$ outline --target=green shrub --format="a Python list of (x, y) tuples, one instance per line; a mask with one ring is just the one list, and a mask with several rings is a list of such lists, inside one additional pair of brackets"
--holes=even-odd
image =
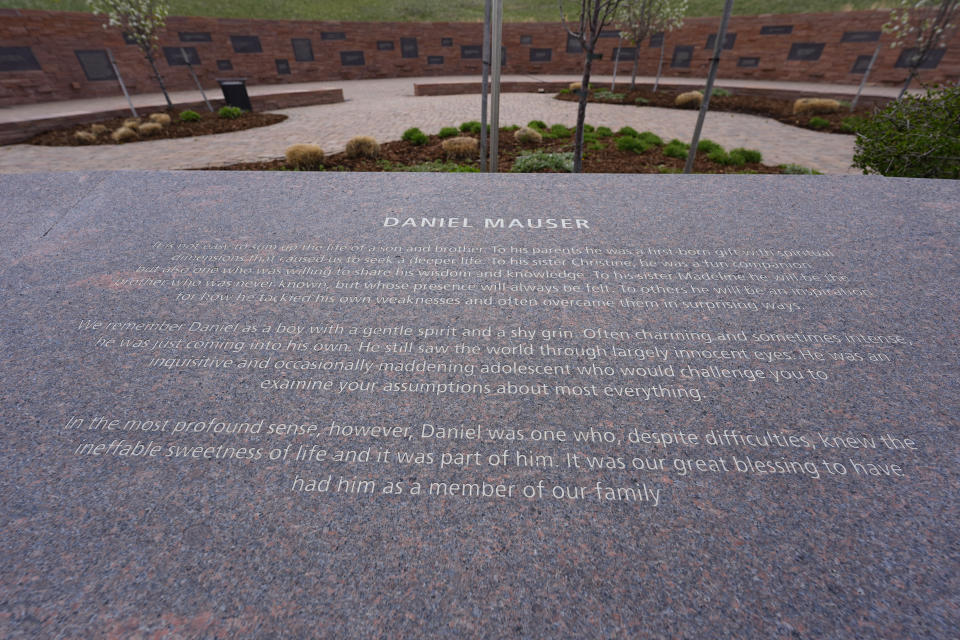
[(564, 88), (559, 91), (560, 94), (565, 95), (572, 94), (573, 92), (568, 88)]
[(623, 136), (616, 139), (616, 146), (618, 150), (625, 151), (631, 151), (637, 153), (643, 153), (650, 149), (652, 145), (639, 138), (631, 136)]
[(816, 116), (811, 117), (807, 124), (808, 128), (817, 129), (817, 130), (826, 128), (830, 126), (830, 122), (823, 118)]
[(640, 133), (637, 137), (641, 140), (647, 143), (652, 146), (663, 146), (663, 140), (658, 136), (648, 131), (644, 132)]
[(638, 137), (639, 133), (634, 129), (628, 126), (624, 126), (619, 131), (618, 129), (617, 134), (621, 136), (625, 136)]
[(594, 133), (595, 131), (595, 127), (589, 124), (584, 124), (583, 128), (585, 133)]
[(812, 169), (795, 164), (782, 164), (778, 166), (783, 172), (784, 174), (799, 175), (822, 175), (822, 173), (813, 169)]
[(419, 128), (413, 127), (415, 128), (410, 128), (405, 131), (402, 136), (402, 140), (403, 140), (417, 146), (422, 145), (428, 142), (428, 138)]
[(530, 128), (536, 129), (541, 131), (545, 131), (549, 128), (544, 121), (540, 120), (532, 120), (526, 125)]
[(743, 153), (744, 149), (734, 149), (729, 152), (728, 156), (729, 160), (729, 164), (735, 166), (742, 166), (747, 163), (746, 154)]
[(218, 117), (226, 119), (235, 119), (239, 117), (243, 114), (243, 110), (237, 107), (228, 105), (220, 108), (218, 112)]
[(570, 136), (572, 132), (572, 130), (561, 124), (554, 124), (550, 126), (549, 131), (550, 136), (554, 138), (564, 138)]
[(470, 165), (458, 164), (454, 162), (446, 161), (436, 160), (413, 165), (404, 166), (402, 165), (391, 165), (388, 171), (403, 172), (440, 172), (457, 173), (461, 172), (478, 173), (480, 168)]
[(604, 89), (595, 92), (594, 97), (601, 100), (622, 101), (626, 94), (612, 92), (608, 90)]
[(657, 168), (659, 173), (664, 174), (669, 174), (682, 173), (682, 169), (678, 167), (670, 167), (661, 163)]
[(730, 151), (731, 156), (737, 154), (743, 157), (746, 163), (760, 163), (762, 160), (762, 154), (760, 151), (742, 148), (736, 148)]
[(857, 131), (854, 165), (866, 173), (875, 173), (887, 176), (927, 178), (960, 179), (960, 86), (933, 88), (921, 95), (908, 95), (899, 101), (893, 102), (861, 124)]
[(479, 121), (468, 121), (464, 122), (460, 125), (460, 132), (467, 133), (480, 134), (482, 126)]
[(703, 139), (698, 142), (697, 148), (698, 152), (709, 153), (718, 149), (722, 151), (723, 147), (717, 143), (711, 140), (707, 139)]
[(712, 162), (723, 165), (731, 165), (735, 164), (735, 160), (721, 147), (713, 149), (707, 153), (707, 158)]
[(532, 153), (519, 156), (515, 159), (511, 172), (525, 173), (549, 170), (564, 172), (572, 172), (573, 168), (573, 152), (557, 153), (550, 153), (539, 150)]
[(856, 116), (849, 116), (842, 119), (840, 126), (841, 133), (855, 134), (860, 126), (864, 122), (863, 118)]
[(506, 127), (503, 127), (503, 130), (509, 132), (514, 132), (520, 129), (519, 125), (514, 124)]
[(444, 139), (457, 136), (461, 132), (455, 127), (444, 127), (438, 132), (437, 137), (441, 139)]
[(650, 103), (650, 100), (643, 97), (638, 97), (633, 101), (638, 105), (646, 105)]
[(730, 91), (719, 87), (714, 87), (712, 91), (712, 96), (717, 97), (728, 97), (732, 94)]
[(673, 139), (664, 147), (663, 152), (667, 157), (685, 158), (688, 156), (689, 150), (689, 144), (688, 144), (677, 139)]
[(200, 114), (195, 111), (191, 110), (185, 110), (179, 113), (179, 120), (182, 122), (188, 122), (199, 121), (201, 118)]
[(596, 129), (596, 133), (598, 137), (603, 138), (610, 137), (614, 135), (613, 130), (605, 126), (601, 126)]

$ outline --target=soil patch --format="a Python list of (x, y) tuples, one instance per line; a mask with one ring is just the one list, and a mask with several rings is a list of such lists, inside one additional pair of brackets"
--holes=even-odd
[[(238, 131), (275, 124), (287, 119), (287, 115), (255, 112), (245, 112), (235, 119), (222, 118), (216, 113), (199, 113), (200, 119), (195, 121), (180, 121), (178, 111), (166, 111), (171, 118), (171, 122), (159, 131), (149, 136), (141, 136), (124, 144), (140, 141), (189, 137), (193, 137)], [(111, 139), (110, 133), (123, 125), (128, 118), (116, 118), (95, 123), (90, 123), (44, 132), (28, 140), (27, 144), (47, 146), (84, 146), (108, 144), (113, 145), (120, 144)], [(82, 142), (76, 138), (75, 133), (82, 131), (91, 132), (91, 127), (95, 124), (103, 125), (107, 129), (95, 135), (95, 140), (88, 142)], [(145, 123), (149, 121), (146, 116), (139, 119)]]
[[(769, 117), (785, 124), (823, 132), (843, 134), (854, 134), (853, 125), (857, 118), (863, 119), (872, 115), (874, 111), (873, 107), (861, 106), (851, 113), (848, 107), (841, 107), (839, 112), (827, 114), (797, 115), (793, 114), (794, 100), (754, 95), (738, 95), (734, 88), (729, 95), (712, 94), (709, 107), (711, 111), (729, 112)], [(656, 92), (649, 88), (625, 91), (619, 90), (613, 94), (598, 87), (593, 87), (588, 98), (589, 102), (668, 108), (682, 108), (675, 105), (675, 98), (684, 91), (673, 89), (661, 89)], [(556, 95), (556, 99), (576, 102), (579, 98), (576, 93), (564, 91)], [(811, 118), (821, 118), (823, 122), (811, 124)]]
[[(380, 158), (350, 158), (344, 153), (332, 154), (325, 159), (323, 171), (358, 171), (367, 172), (404, 170), (404, 167), (429, 164), (419, 170), (444, 170), (437, 167), (446, 160), (441, 145), (442, 139), (430, 135), (428, 142), (422, 145), (414, 145), (403, 140), (381, 144)], [(594, 144), (598, 147), (585, 150), (584, 173), (676, 173), (682, 171), (686, 159), (664, 156), (662, 147), (653, 147), (642, 154), (617, 149), (614, 137), (600, 139)], [(502, 129), (499, 140), (498, 171), (502, 173), (510, 172), (517, 157), (538, 150), (553, 153), (569, 152), (573, 150), (572, 136), (561, 139), (545, 139), (541, 145), (522, 145), (515, 140), (512, 130)], [(755, 173), (774, 174), (785, 173), (783, 169), (756, 163), (734, 166), (720, 164), (710, 161), (704, 153), (698, 153), (694, 167), (696, 173)], [(205, 167), (201, 170), (247, 170), (254, 171), (291, 170), (283, 158), (269, 161), (242, 163), (218, 167)], [(477, 163), (461, 163), (458, 167), (478, 167)], [(448, 165), (444, 168), (449, 170), (455, 167)]]

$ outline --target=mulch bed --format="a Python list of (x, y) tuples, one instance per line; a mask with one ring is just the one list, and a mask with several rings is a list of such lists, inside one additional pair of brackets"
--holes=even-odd
[[(266, 113), (245, 112), (236, 119), (220, 118), (216, 112), (199, 112), (200, 120), (189, 122), (179, 121), (179, 111), (166, 111), (171, 117), (171, 123), (155, 134), (148, 137), (143, 137), (123, 144), (150, 140), (193, 137), (238, 131), (275, 124), (287, 119), (286, 115)], [(124, 117), (97, 122), (108, 128), (105, 132), (99, 134), (95, 142), (82, 143), (73, 136), (77, 131), (90, 131), (92, 123), (44, 132), (28, 140), (28, 144), (47, 146), (71, 146), (112, 145), (120, 144), (111, 139), (110, 133), (121, 126), (129, 118)], [(142, 117), (141, 122), (148, 122), (148, 117)]]
[[(843, 120), (852, 116), (864, 118), (873, 114), (873, 108), (860, 106), (852, 113), (846, 108), (842, 107), (840, 112), (830, 114), (800, 115), (793, 115), (793, 100), (753, 95), (737, 95), (734, 88), (729, 96), (712, 95), (709, 107), (711, 111), (730, 112), (768, 117), (789, 125), (830, 133), (853, 134), (850, 130), (843, 126)], [(674, 89), (661, 89), (655, 92), (648, 88), (623, 92), (618, 88), (617, 93), (623, 93), (624, 97), (620, 100), (598, 97), (594, 94), (604, 88), (590, 84), (595, 87), (590, 92), (589, 101), (599, 103), (676, 108), (675, 101), (676, 96), (684, 92)], [(811, 117), (818, 117), (828, 121), (829, 125), (823, 128), (809, 127)], [(575, 92), (557, 94), (555, 99), (575, 102), (579, 99)], [(646, 104), (636, 105), (637, 98), (647, 100)]]
[[(642, 154), (616, 149), (615, 137), (599, 140), (603, 149), (587, 149), (584, 160), (584, 173), (671, 173), (684, 168), (685, 159), (664, 156), (661, 148), (655, 147)], [(430, 135), (428, 143), (418, 146), (402, 141), (382, 143), (380, 159), (358, 158), (348, 158), (344, 152), (327, 156), (324, 165), (324, 171), (359, 171), (364, 172), (387, 171), (389, 166), (402, 165), (407, 166), (436, 161), (442, 161), (446, 158), (441, 147), (442, 139)], [(573, 151), (572, 138), (564, 139), (544, 140), (541, 145), (522, 145), (515, 141), (513, 131), (501, 130), (499, 141), (498, 169), (502, 174), (510, 171), (517, 156), (538, 149), (550, 152)], [(698, 153), (693, 170), (698, 173), (752, 173), (775, 174), (784, 173), (780, 168), (754, 163), (738, 166), (721, 165), (708, 160), (705, 154)], [(201, 170), (243, 170), (256, 171), (289, 170), (283, 158), (269, 161), (242, 163), (219, 167), (206, 167)]]

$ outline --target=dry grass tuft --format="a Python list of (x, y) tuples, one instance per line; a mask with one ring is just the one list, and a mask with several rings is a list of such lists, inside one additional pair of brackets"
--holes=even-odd
[(675, 99), (675, 106), (683, 108), (698, 108), (702, 105), (703, 95), (701, 91), (691, 91), (679, 94)]
[(477, 139), (470, 137), (460, 136), (444, 140), (441, 146), (448, 160), (473, 160), (477, 159), (479, 152), (479, 143)]
[(171, 118), (168, 114), (164, 113), (154, 113), (149, 115), (150, 122), (158, 124), (162, 126), (166, 126), (170, 124)]
[(523, 127), (514, 132), (514, 136), (516, 141), (522, 144), (538, 145), (542, 143), (542, 135), (534, 129), (529, 127)]
[(295, 144), (285, 150), (285, 157), (287, 166), (291, 168), (307, 170), (315, 170), (321, 168), (324, 158), (324, 152), (320, 146), (313, 144)]
[(126, 126), (122, 126), (114, 131), (111, 135), (111, 138), (116, 142), (121, 143), (137, 139), (138, 135), (137, 131), (132, 128)]
[(354, 158), (358, 157), (377, 158), (380, 154), (380, 146), (376, 139), (370, 136), (356, 136), (346, 144), (345, 151), (348, 156)]
[(821, 98), (800, 98), (795, 101), (793, 111), (795, 115), (808, 115), (836, 113), (840, 110), (841, 106), (838, 100)]

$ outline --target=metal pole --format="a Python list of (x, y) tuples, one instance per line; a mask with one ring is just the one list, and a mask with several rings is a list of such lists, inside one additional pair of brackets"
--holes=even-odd
[(492, 13), (491, 53), (492, 75), (490, 156), (490, 173), (496, 173), (498, 169), (499, 115), (500, 100), (502, 24), (502, 0), (493, 0)]
[(659, 55), (659, 60), (656, 78), (653, 88), (653, 92), (657, 91), (662, 71), (665, 43), (665, 33), (661, 40)]
[(214, 110), (210, 103), (198, 78), (193, 69), (188, 55), (183, 47), (180, 48), (181, 54), (188, 67), (190, 73), (196, 85), (200, 91), (202, 98), (210, 112), (213, 112)]
[(139, 117), (133, 104), (112, 54), (112, 52), (108, 47), (107, 52), (109, 61), (113, 69), (120, 86), (131, 110), (133, 117)]
[(714, 53), (700, 110), (684, 171), (685, 174), (689, 174), (693, 171), (694, 160), (704, 120), (707, 112), (712, 91), (724, 42), (728, 24), (734, 0), (726, 0), (722, 19), (715, 44)]
[(873, 54), (862, 79), (855, 97), (851, 103), (850, 112), (854, 111), (864, 88), (870, 73), (880, 51), (881, 45), (878, 44)]
[(490, 64), (490, 41), (491, 19), (491, 0), (485, 0), (485, 8), (482, 53), (482, 98), (481, 109), (480, 168), (482, 172), (487, 172), (488, 168), (488, 99)]
[(615, 85), (617, 73), (618, 68), (621, 54), (622, 42), (623, 38), (622, 33), (619, 35), (617, 51), (614, 68), (610, 91), (613, 92), (615, 91)]

